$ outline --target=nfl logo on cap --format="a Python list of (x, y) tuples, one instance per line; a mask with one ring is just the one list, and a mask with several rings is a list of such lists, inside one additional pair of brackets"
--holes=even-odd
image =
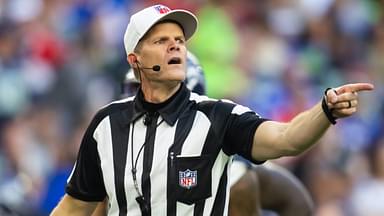
[(153, 7), (161, 14), (164, 14), (169, 12), (171, 10), (167, 7), (162, 5), (158, 5)]

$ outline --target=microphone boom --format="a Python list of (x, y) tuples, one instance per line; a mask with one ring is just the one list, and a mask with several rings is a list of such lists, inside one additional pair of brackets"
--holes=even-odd
[(156, 72), (160, 71), (161, 68), (160, 65), (154, 65), (151, 67), (140, 67), (143, 69), (150, 69)]

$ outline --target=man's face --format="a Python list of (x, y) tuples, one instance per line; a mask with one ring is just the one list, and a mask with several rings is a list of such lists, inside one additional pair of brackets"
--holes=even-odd
[(181, 28), (178, 24), (170, 22), (156, 24), (147, 34), (140, 44), (139, 52), (137, 56), (138, 60), (141, 64), (141, 67), (151, 67), (154, 65), (160, 65), (162, 69), (158, 72), (155, 72), (149, 69), (149, 73), (144, 73), (144, 76), (151, 81), (181, 81), (185, 79), (186, 61), (186, 50), (184, 34)]

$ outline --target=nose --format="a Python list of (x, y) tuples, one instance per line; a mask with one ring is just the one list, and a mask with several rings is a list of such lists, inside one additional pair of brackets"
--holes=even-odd
[(171, 51), (178, 51), (180, 50), (180, 46), (177, 42), (176, 40), (172, 40), (169, 45), (168, 48), (169, 53)]

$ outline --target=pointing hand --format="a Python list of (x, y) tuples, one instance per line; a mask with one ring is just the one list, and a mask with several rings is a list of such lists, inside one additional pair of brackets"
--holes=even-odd
[(358, 101), (358, 92), (363, 91), (369, 91), (374, 89), (374, 85), (369, 83), (356, 83), (352, 84), (348, 84), (335, 88), (328, 90), (326, 96), (326, 101), (328, 106), (332, 111), (332, 115), (337, 118), (347, 117), (353, 114), (357, 111)]

